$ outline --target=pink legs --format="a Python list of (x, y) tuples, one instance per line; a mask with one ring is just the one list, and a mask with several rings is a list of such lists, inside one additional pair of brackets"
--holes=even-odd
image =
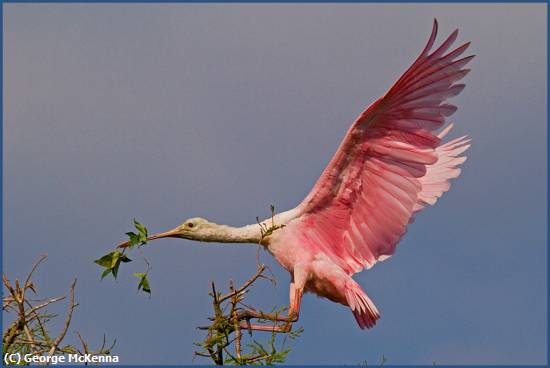
[(290, 304), (287, 316), (282, 316), (246, 310), (245, 314), (251, 318), (263, 319), (275, 322), (285, 322), (287, 323), (281, 326), (276, 324), (270, 325), (251, 324), (249, 320), (240, 322), (240, 328), (244, 329), (260, 331), (279, 332), (287, 332), (291, 330), (293, 322), (297, 321), (299, 317), (300, 307), (303, 290), (296, 290), (293, 283), (291, 283), (290, 290)]

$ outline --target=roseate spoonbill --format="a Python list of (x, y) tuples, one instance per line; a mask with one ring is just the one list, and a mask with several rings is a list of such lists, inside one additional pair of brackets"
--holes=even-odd
[[(361, 329), (373, 327), (380, 316), (376, 306), (351, 276), (391, 256), (415, 214), (429, 205), (433, 205), (450, 187), (449, 180), (459, 176), (461, 165), (467, 158), (460, 155), (468, 149), (470, 140), (465, 136), (443, 143), (442, 138), (451, 130), (452, 124), (447, 125), (441, 132), (435, 133), (457, 109), (445, 100), (459, 94), (466, 85), (455, 83), (468, 74), (469, 69), (462, 69), (475, 55), (459, 58), (468, 47), (467, 43), (448, 52), (457, 37), (457, 29), (437, 48), (432, 51), (439, 24), (434, 20), (433, 28), (426, 46), (419, 56), (383, 97), (379, 98), (357, 118), (345, 136), (338, 149), (309, 194), (298, 206), (261, 222), (265, 229), (274, 225), (278, 228), (265, 237), (258, 224), (236, 227), (216, 224), (201, 218), (191, 218), (172, 230), (149, 237), (149, 240), (171, 237), (208, 242), (239, 243), (261, 243), (291, 275), (288, 317), (270, 316), (274, 321), (286, 321), (285, 325), (270, 326), (246, 323), (241, 327), (255, 330), (288, 331), (298, 318), (303, 292), (311, 292), (349, 307)], [(129, 243), (120, 243), (122, 248)]]

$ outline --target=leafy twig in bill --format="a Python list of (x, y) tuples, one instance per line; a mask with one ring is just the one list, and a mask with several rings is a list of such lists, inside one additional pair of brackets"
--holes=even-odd
[[(118, 247), (111, 252), (94, 261), (95, 263), (104, 268), (100, 278), (102, 279), (111, 273), (116, 280), (119, 268), (122, 263), (127, 263), (132, 261), (125, 253), (136, 246), (140, 247), (147, 244), (148, 229), (134, 218), (133, 223), (137, 233), (131, 232), (125, 233), (129, 238), (126, 247)], [(139, 279), (138, 290), (141, 290), (149, 294), (151, 294), (150, 284), (148, 278), (149, 264), (146, 259), (147, 269), (145, 273), (134, 273), (133, 275)]]

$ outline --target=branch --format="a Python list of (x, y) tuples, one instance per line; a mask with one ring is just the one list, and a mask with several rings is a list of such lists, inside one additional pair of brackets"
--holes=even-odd
[[(239, 324), (239, 320), (237, 310), (237, 306), (239, 301), (238, 297), (240, 293), (234, 289), (233, 282), (230, 283), (230, 288), (233, 292), (232, 301), (231, 315), (233, 319), (233, 325), (235, 333), (235, 346), (236, 360), (234, 357), (233, 360), (241, 361), (241, 343), (242, 335), (241, 330)], [(254, 281), (254, 278), (250, 279)], [(259, 278), (259, 274), (258, 275)]]
[[(9, 291), (3, 298), (3, 311), (13, 310), (17, 313), (16, 318), (3, 333), (3, 352), (10, 354), (29, 354), (33, 355), (65, 353), (82, 353), (79, 349), (71, 345), (60, 346), (67, 332), (72, 319), (72, 314), (77, 304), (74, 300), (75, 295), (76, 279), (72, 283), (70, 289), (70, 303), (65, 323), (60, 333), (54, 340), (49, 336), (45, 326), (47, 322), (57, 316), (44, 310), (51, 305), (65, 299), (65, 296), (33, 299), (27, 297), (26, 293), (29, 289), (36, 294), (35, 288), (31, 279), (38, 266), (47, 258), (44, 254), (36, 261), (21, 287), (19, 282), (16, 278), (12, 284), (6, 275), (2, 275), (4, 287)], [(81, 335), (77, 332), (85, 354), (104, 355), (109, 354), (116, 343), (116, 339), (110, 348), (106, 348), (106, 340), (104, 335), (102, 346), (99, 351), (91, 352)]]
[(86, 354), (90, 353), (88, 351), (88, 347), (84, 340), (83, 339), (80, 333), (78, 331), (76, 332), (81, 343), (85, 354)]
[(63, 330), (61, 332), (54, 341), (48, 353), (48, 357), (49, 356), (53, 355), (59, 345), (65, 336), (71, 322), (73, 312), (76, 305), (74, 302), (74, 291), (77, 279), (74, 279), (70, 289), (70, 299), (68, 311), (67, 316)]
[(270, 340), (266, 342), (267, 349), (254, 338), (251, 344), (244, 344), (243, 339), (248, 338), (242, 331), (253, 318), (258, 320), (260, 324), (264, 324), (268, 320), (275, 322), (275, 326), (267, 325), (265, 327), (275, 327), (280, 320), (277, 312), (275, 316), (261, 312), (255, 312), (254, 308), (248, 307), (244, 302), (244, 298), (252, 285), (260, 278), (270, 279), (263, 274), (268, 267), (262, 264), (258, 268), (255, 274), (239, 288), (235, 288), (233, 282), (229, 282), (229, 293), (223, 295), (218, 292), (214, 283), (211, 284), (212, 291), (208, 294), (213, 298), (212, 303), (214, 311), (214, 317), (209, 317), (211, 324), (205, 327), (197, 327), (201, 330), (206, 330), (207, 334), (202, 342), (194, 344), (200, 347), (200, 351), (195, 351), (194, 356), (209, 357), (215, 365), (221, 365), (225, 363), (239, 365), (248, 365), (260, 362), (264, 364), (281, 363), (285, 361), (287, 355), (290, 351), (285, 345), (286, 339), (280, 344), (275, 344), (275, 334), (280, 333), (293, 338), (299, 335), (301, 331), (295, 332), (279, 329), (273, 332)]
[(27, 277), (24, 284), (24, 288), (25, 290), (30, 286), (29, 282), (33, 273), (40, 264), (41, 263), (47, 258), (47, 254), (43, 254), (35, 263), (31, 269), (31, 270), (27, 276)]
[(245, 290), (249, 288), (259, 277), (262, 277), (262, 274), (266, 267), (264, 264), (260, 264), (262, 265), (259, 265), (258, 270), (254, 276), (250, 279), (240, 288), (239, 289), (224, 295), (219, 298), (219, 303), (221, 303), (235, 295), (235, 293), (239, 295)]
[(33, 307), (27, 312), (27, 316), (28, 315), (37, 311), (38, 310), (58, 301), (63, 300), (67, 297), (63, 296), (59, 296), (61, 297), (52, 298), (41, 304)]

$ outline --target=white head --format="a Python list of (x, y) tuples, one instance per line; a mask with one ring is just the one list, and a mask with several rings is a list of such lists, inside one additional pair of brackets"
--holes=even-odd
[(169, 237), (203, 241), (209, 241), (213, 235), (219, 232), (220, 225), (210, 222), (204, 218), (196, 217), (185, 220), (182, 224), (171, 230), (148, 237), (147, 240), (152, 240)]

